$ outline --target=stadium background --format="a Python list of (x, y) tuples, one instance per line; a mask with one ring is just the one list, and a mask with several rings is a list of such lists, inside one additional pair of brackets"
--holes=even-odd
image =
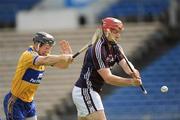
[[(119, 18), (125, 23), (125, 30), (122, 34), (122, 38), (120, 42), (126, 54), (136, 67), (141, 70), (142, 78), (144, 85), (148, 91), (148, 95), (143, 95), (140, 89), (132, 87), (127, 88), (105, 85), (102, 95), (104, 105), (108, 120), (180, 120), (180, 61), (179, 63), (180, 56), (180, 10), (178, 7), (180, 3), (179, 0), (15, 0), (1, 0), (0, 3), (0, 117), (4, 120), (3, 105), (3, 97), (10, 89), (11, 79), (14, 73), (19, 54), (29, 46), (32, 42), (32, 38), (37, 31), (45, 31), (52, 34), (56, 39), (57, 41), (63, 39), (68, 40), (72, 46), (74, 52), (77, 51), (90, 40), (95, 30), (100, 23), (101, 19), (108, 16)], [(39, 120), (76, 120), (76, 111), (72, 102), (71, 95), (71, 90), (75, 81), (78, 79), (83, 59), (83, 54), (81, 54), (75, 61), (73, 65), (67, 70), (59, 70), (55, 68), (47, 69), (45, 77), (42, 81), (35, 97)], [(112, 69), (112, 73), (123, 76), (126, 76), (122, 70), (116, 66)], [(169, 89), (168, 93), (162, 94), (159, 89), (163, 85), (167, 85)], [(57, 54), (60, 52), (57, 44), (52, 52)]]

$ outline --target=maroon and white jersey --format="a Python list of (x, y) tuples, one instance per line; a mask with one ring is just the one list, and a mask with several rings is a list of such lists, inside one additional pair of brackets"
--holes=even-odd
[(123, 57), (122, 56), (118, 46), (114, 43), (108, 41), (104, 35), (103, 35), (100, 40), (98, 40), (95, 44), (88, 48), (88, 50), (87, 50), (84, 58), (84, 62), (82, 67), (80, 76), (78, 80), (75, 84), (75, 86), (82, 88), (91, 88), (96, 91), (99, 92), (100, 92), (104, 83), (104, 81), (103, 79), (97, 71), (98, 70), (99, 70), (102, 68), (111, 68), (115, 63), (119, 63), (119, 61), (121, 61)]

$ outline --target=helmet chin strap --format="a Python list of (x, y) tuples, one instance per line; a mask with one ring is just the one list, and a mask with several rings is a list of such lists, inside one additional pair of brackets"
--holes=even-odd
[(40, 47), (40, 43), (38, 43), (37, 46), (37, 51), (39, 51)]
[(35, 43), (34, 50), (35, 48), (35, 51), (39, 53), (40, 45), (40, 43)]
[(39, 52), (40, 47), (40, 43), (38, 43), (37, 46), (36, 51)]

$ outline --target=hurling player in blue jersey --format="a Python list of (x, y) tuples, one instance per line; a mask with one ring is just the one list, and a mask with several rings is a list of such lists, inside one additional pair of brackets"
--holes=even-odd
[[(91, 47), (90, 46), (86, 52), (79, 79), (77, 81), (72, 91), (72, 97), (78, 113), (78, 120), (106, 120), (106, 117), (104, 112), (104, 108), (99, 93), (101, 90), (104, 83), (105, 83), (116, 86), (138, 86), (141, 84), (141, 80), (139, 72), (135, 69), (133, 65), (129, 62), (131, 66), (133, 69), (134, 73), (132, 73), (125, 60), (122, 55), (123, 51), (123, 50), (118, 47), (117, 42), (119, 40), (121, 33), (124, 29), (123, 24), (120, 20), (110, 17), (106, 18), (102, 20), (102, 25), (99, 30), (100, 32), (97, 33), (95, 37), (97, 39), (95, 43)], [(130, 75), (130, 78), (126, 78), (117, 76), (112, 74), (110, 70), (110, 69), (115, 63), (119, 64), (128, 75)]]
[[(68, 66), (71, 62), (72, 58), (72, 54), (51, 55), (48, 53), (50, 53), (52, 48), (55, 43), (55, 40), (53, 36), (45, 32), (38, 32), (33, 39), (34, 44), (22, 53), (19, 59), (14, 77), (13, 76), (10, 92), (5, 96), (4, 101), (4, 110), (6, 117), (7, 120), (37, 120), (36, 108), (35, 105), (34, 100), (34, 96), (39, 86), (43, 76), (44, 76), (45, 67), (48, 66), (56, 67), (61, 68), (67, 68)], [(69, 47), (70, 51), (71, 51), (70, 45)]]

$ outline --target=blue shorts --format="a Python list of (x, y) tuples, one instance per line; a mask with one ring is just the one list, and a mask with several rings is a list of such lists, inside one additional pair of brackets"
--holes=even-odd
[(4, 110), (6, 117), (7, 120), (24, 120), (29, 117), (32, 117), (36, 115), (35, 104), (32, 100), (32, 102), (25, 102), (20, 99), (15, 97), (10, 93), (9, 93), (5, 96), (4, 101)]

